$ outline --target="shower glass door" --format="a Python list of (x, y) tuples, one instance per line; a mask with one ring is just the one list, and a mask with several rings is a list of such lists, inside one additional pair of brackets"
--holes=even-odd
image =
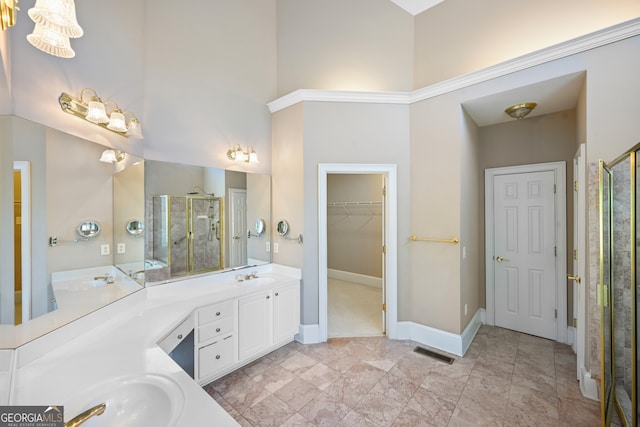
[(196, 273), (223, 269), (222, 258), (221, 232), (220, 228), (221, 220), (220, 216), (221, 210), (221, 199), (212, 197), (189, 197), (190, 244), (189, 259), (189, 273)]
[(611, 237), (612, 221), (612, 199), (611, 195), (612, 179), (611, 170), (604, 162), (600, 161), (599, 173), (600, 189), (599, 193), (600, 211), (600, 283), (598, 287), (598, 298), (601, 309), (601, 403), (602, 425), (606, 426), (610, 425), (613, 407), (614, 375), (613, 348), (613, 322), (611, 298), (612, 272), (612, 262), (613, 245)]

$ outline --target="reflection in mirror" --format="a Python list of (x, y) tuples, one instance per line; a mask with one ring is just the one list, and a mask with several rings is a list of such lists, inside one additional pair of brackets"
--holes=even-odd
[(114, 255), (114, 264), (123, 272), (141, 284), (144, 284), (144, 240), (140, 238), (144, 230), (144, 222), (139, 219), (144, 217), (144, 161), (139, 160), (115, 173), (113, 182), (114, 206), (114, 244), (115, 248)]
[[(114, 175), (123, 165), (106, 164), (97, 161), (105, 147), (17, 117), (0, 115), (0, 157), (3, 163), (0, 173), (2, 210), (0, 220), (2, 240), (0, 246), (0, 323), (4, 324), (0, 336), (0, 348), (8, 348), (28, 341), (50, 331), (140, 288), (134, 281), (123, 286), (118, 282), (113, 285), (88, 288), (77, 281), (83, 271), (92, 270), (90, 279), (97, 275), (115, 274), (113, 252), (113, 223), (114, 219), (113, 192)], [(78, 237), (77, 225), (85, 222), (89, 218), (101, 227), (100, 232), (90, 240)], [(4, 183), (23, 182), (28, 178), (28, 186), (21, 185), (19, 191)], [(7, 207), (19, 205), (23, 208), (17, 215)], [(58, 245), (48, 245), (50, 236), (58, 237)], [(21, 222), (23, 226), (14, 228), (13, 224)], [(15, 174), (10, 162), (15, 163)], [(19, 248), (30, 248), (26, 253)], [(105, 297), (105, 292), (111, 292), (110, 297)], [(28, 174), (22, 175), (23, 170), (29, 170)], [(20, 326), (8, 328), (7, 324)]]
[(79, 236), (87, 240), (96, 237), (100, 232), (101, 228), (98, 222), (92, 221), (84, 221), (79, 224), (76, 230)]
[(127, 223), (126, 227), (126, 231), (131, 235), (138, 237), (143, 233), (144, 229), (144, 225), (142, 221), (138, 220), (132, 220)]
[[(255, 223), (259, 218), (270, 218), (271, 185), (269, 176), (220, 169), (148, 160), (145, 163), (145, 223), (149, 232), (145, 233), (145, 283), (158, 283), (189, 274), (216, 271), (270, 262), (270, 254), (266, 249), (269, 238), (266, 232), (257, 239), (247, 238), (247, 224)], [(194, 241), (188, 238), (190, 230), (200, 237)]]
[(258, 219), (256, 222), (255, 226), (256, 236), (258, 237), (263, 235), (261, 234), (264, 234), (266, 228), (266, 224), (264, 220), (262, 219)]
[(281, 220), (277, 223), (276, 227), (277, 233), (281, 236), (286, 236), (289, 230), (289, 225), (287, 221), (285, 220)]

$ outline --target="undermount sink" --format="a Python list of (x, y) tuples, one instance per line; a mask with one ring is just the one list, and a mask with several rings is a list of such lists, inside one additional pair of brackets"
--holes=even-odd
[(156, 374), (147, 374), (143, 375), (119, 378), (98, 384), (86, 391), (82, 391), (72, 404), (65, 405), (65, 417), (67, 422), (81, 413), (101, 403), (106, 403), (106, 408), (103, 414), (91, 417), (82, 424), (83, 427), (117, 426), (122, 427), (167, 427), (174, 426), (181, 415), (184, 404), (184, 393), (178, 384), (167, 376)]
[(108, 283), (106, 280), (96, 279), (93, 280), (87, 280), (82, 282), (82, 284), (88, 287), (96, 288), (104, 286)]
[(256, 278), (244, 279), (241, 281), (237, 281), (236, 283), (241, 286), (257, 286), (268, 285), (274, 282), (276, 280), (275, 279), (268, 277), (258, 277)]

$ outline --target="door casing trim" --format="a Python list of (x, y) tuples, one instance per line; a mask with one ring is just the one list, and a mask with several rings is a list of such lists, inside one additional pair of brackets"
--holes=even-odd
[(318, 249), (319, 337), (321, 342), (326, 342), (328, 338), (328, 283), (327, 236), (327, 174), (379, 174), (385, 176), (386, 188), (386, 199), (384, 216), (385, 222), (384, 228), (385, 232), (386, 252), (385, 262), (386, 288), (386, 333), (388, 337), (394, 339), (397, 335), (397, 250), (397, 165), (393, 164), (324, 164), (320, 163), (318, 167)]
[(567, 328), (567, 290), (566, 267), (567, 263), (566, 220), (566, 161), (485, 169), (485, 252), (486, 292), (485, 296), (486, 302), (486, 322), (490, 325), (495, 325), (494, 286), (494, 263), (493, 258), (494, 238), (493, 177), (500, 175), (522, 173), (554, 171), (556, 188), (555, 197), (555, 223), (557, 255), (556, 260), (556, 300), (558, 319), (556, 326), (556, 341), (566, 343), (568, 339)]

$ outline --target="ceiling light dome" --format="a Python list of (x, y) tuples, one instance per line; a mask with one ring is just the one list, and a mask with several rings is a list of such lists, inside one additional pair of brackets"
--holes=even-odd
[(519, 120), (525, 117), (530, 114), (537, 105), (537, 103), (531, 102), (516, 104), (509, 107), (505, 109), (505, 113), (511, 117)]

